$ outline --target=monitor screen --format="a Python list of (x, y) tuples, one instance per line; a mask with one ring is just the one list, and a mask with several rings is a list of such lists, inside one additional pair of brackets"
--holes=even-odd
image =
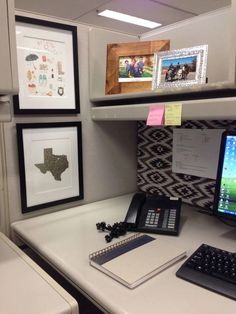
[(214, 214), (227, 218), (234, 219), (236, 220), (236, 132), (225, 131), (222, 135), (221, 145), (220, 148), (218, 168), (216, 182), (214, 204)]

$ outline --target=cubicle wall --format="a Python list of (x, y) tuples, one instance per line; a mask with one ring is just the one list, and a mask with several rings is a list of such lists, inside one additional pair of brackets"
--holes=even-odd
[[(72, 115), (14, 115), (12, 121), (4, 125), (4, 135), (6, 146), (6, 162), (7, 182), (9, 190), (9, 210), (10, 222), (25, 218), (107, 198), (136, 191), (136, 145), (137, 133), (135, 121), (92, 121), (90, 112), (93, 105), (90, 100), (97, 97), (104, 97), (105, 89), (106, 43), (117, 42), (139, 41), (138, 37), (82, 25), (63, 20), (17, 11), (15, 14), (62, 23), (67, 23), (78, 27), (78, 48), (80, 88), (80, 99), (81, 113)], [(64, 121), (82, 121), (84, 184), (84, 200), (54, 207), (23, 215), (21, 211), (20, 200), (21, 200), (15, 123), (61, 122)], [(227, 58), (230, 52), (229, 35), (228, 29), (229, 9), (224, 9), (213, 13), (171, 27), (167, 27), (159, 32), (151, 32), (141, 37), (141, 40), (170, 39), (172, 49), (180, 48), (209, 43), (208, 74), (209, 82), (227, 81), (229, 71)], [(161, 158), (169, 165), (166, 169), (154, 169), (149, 159), (157, 156), (151, 151), (145, 152), (154, 139), (156, 129), (146, 127), (144, 123), (138, 122), (138, 130), (138, 182), (139, 188), (143, 190), (164, 192), (164, 188), (167, 188), (166, 178), (169, 174), (172, 181), (168, 183), (168, 188), (176, 195), (177, 182), (190, 186), (190, 181), (192, 192), (181, 194), (186, 202), (190, 202), (202, 206), (210, 206), (214, 183), (211, 179), (205, 183), (201, 179), (172, 176), (170, 167), (171, 143), (172, 130), (167, 128), (161, 129), (170, 139), (166, 141), (169, 152)], [(214, 127), (223, 127), (222, 122), (207, 122), (203, 125), (210, 127), (215, 123)], [(192, 126), (202, 127), (201, 122), (192, 122)], [(139, 147), (143, 138), (148, 141), (145, 146)], [(201, 197), (205, 197), (204, 193), (209, 196), (205, 202)], [(124, 120), (130, 120), (130, 116), (122, 118)], [(189, 126), (191, 122), (185, 122), (184, 126)], [(151, 155), (144, 158), (141, 153)], [(194, 196), (195, 191), (199, 191), (198, 196)], [(159, 174), (161, 182), (157, 181)], [(210, 23), (212, 27), (205, 27)]]
[[(10, 222), (80, 205), (136, 191), (136, 122), (130, 122), (120, 121), (114, 125), (113, 122), (95, 122), (91, 120), (90, 113), (91, 104), (89, 97), (89, 75), (88, 36), (90, 27), (85, 25), (79, 25), (71, 22), (50, 17), (33, 14), (19, 11), (16, 11), (16, 14), (38, 19), (73, 25), (77, 26), (78, 34), (79, 83), (80, 93), (80, 114), (55, 114), (13, 115), (12, 121), (4, 124), (4, 133), (6, 160), (7, 183), (9, 191), (9, 220)], [(72, 121), (82, 121), (83, 163), (84, 187), (84, 199), (35, 211), (27, 214), (22, 214), (21, 209), (21, 200), (17, 146), (16, 129), (16, 123), (30, 123), (69, 122)], [(4, 213), (0, 208), (2, 218)], [(105, 34), (110, 32), (104, 29)], [(0, 230), (5, 230), (3, 226)]]
[(170, 39), (170, 49), (178, 49), (207, 44), (208, 46), (207, 71), (208, 83), (217, 83), (231, 80), (232, 69), (231, 68), (234, 64), (232, 64), (231, 55), (235, 56), (235, 50), (233, 49), (231, 37), (231, 29), (232, 25), (230, 22), (231, 12), (229, 8), (225, 8), (205, 14), (155, 30), (146, 33), (141, 36), (142, 41), (148, 40), (165, 39)]
[(4, 141), (5, 143), (4, 136), (4, 130), (3, 123), (0, 123), (0, 231), (4, 233), (6, 233), (10, 230), (8, 229), (9, 225), (9, 220), (8, 205), (7, 184), (6, 162), (6, 155)]
[[(138, 123), (138, 153), (137, 157), (138, 161), (137, 172), (137, 176), (138, 188), (142, 191), (150, 193), (156, 193), (163, 195), (177, 196), (182, 198), (183, 202), (197, 206), (199, 206), (207, 210), (211, 210), (212, 209), (215, 186), (215, 180), (206, 178), (197, 177), (192, 175), (176, 173), (172, 172), (172, 157), (173, 127), (156, 128), (147, 126), (143, 120)], [(184, 121), (181, 128), (202, 129), (236, 129), (236, 121), (219, 121), (215, 120), (213, 121)]]

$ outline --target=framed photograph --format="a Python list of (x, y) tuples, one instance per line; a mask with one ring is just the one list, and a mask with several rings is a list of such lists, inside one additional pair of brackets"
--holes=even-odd
[(24, 124), (16, 124), (18, 149), (21, 197), (22, 212), (24, 213), (56, 205), (83, 199), (83, 178), (82, 153), (81, 122), (66, 122), (64, 123), (46, 123)]
[(169, 51), (165, 52), (155, 53), (154, 58), (154, 64), (155, 62), (153, 77), (152, 86), (153, 90), (158, 88), (162, 88), (190, 86), (198, 84), (206, 84), (206, 73), (207, 61), (208, 45), (203, 45), (194, 47)]
[(105, 94), (114, 94), (136, 92), (150, 91), (152, 88), (152, 80), (154, 64), (154, 52), (169, 50), (170, 40), (158, 40), (154, 41), (132, 42), (124, 43), (107, 44), (106, 85)]
[(119, 57), (119, 73), (118, 82), (137, 82), (152, 81), (154, 59), (154, 55), (147, 55), (141, 56), (135, 55), (137, 56), (123, 56)]
[(13, 97), (15, 114), (32, 114), (36, 113), (43, 114), (78, 113), (80, 110), (79, 85), (77, 36), (77, 28), (74, 26), (20, 16), (16, 16), (16, 29), (17, 57), (19, 81), (19, 94)]

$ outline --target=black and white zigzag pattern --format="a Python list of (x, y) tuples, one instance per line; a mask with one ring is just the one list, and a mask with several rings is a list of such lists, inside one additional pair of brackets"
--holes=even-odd
[[(138, 157), (137, 180), (139, 190), (149, 193), (156, 193), (160, 195), (178, 196), (182, 198), (183, 202), (201, 207), (207, 210), (212, 210), (215, 185), (215, 180), (182, 174), (172, 173), (172, 153), (173, 127), (158, 128), (146, 126), (145, 122), (140, 121), (138, 124)], [(203, 129), (207, 128), (212, 129), (216, 128), (229, 129), (236, 129), (236, 121), (185, 121), (180, 128), (192, 128)]]

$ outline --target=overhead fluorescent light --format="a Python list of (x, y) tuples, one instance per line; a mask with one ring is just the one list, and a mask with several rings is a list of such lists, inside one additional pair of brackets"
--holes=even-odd
[(125, 22), (141, 26), (149, 28), (155, 28), (161, 26), (162, 24), (154, 22), (140, 18), (117, 12), (110, 10), (105, 10), (100, 12), (99, 11), (98, 15)]

